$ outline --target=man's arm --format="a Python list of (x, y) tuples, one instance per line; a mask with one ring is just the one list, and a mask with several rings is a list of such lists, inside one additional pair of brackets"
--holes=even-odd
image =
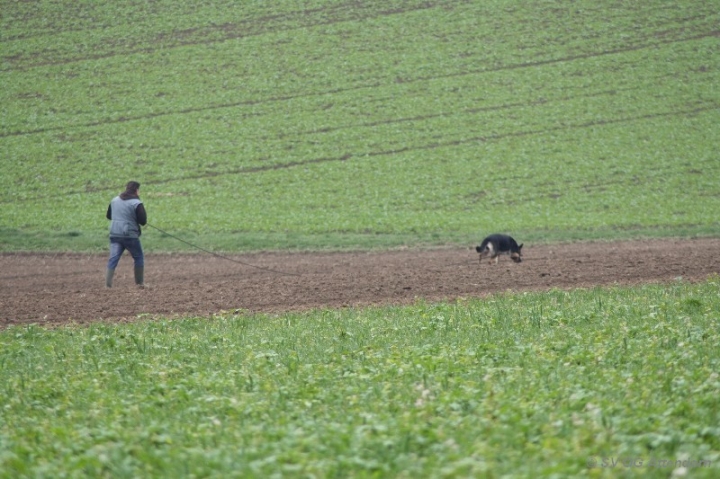
[(112, 220), (112, 212), (111, 205), (109, 205), (106, 213), (106, 217), (108, 220)]
[(147, 216), (146, 211), (143, 204), (141, 202), (136, 208), (136, 216), (137, 220), (140, 225), (145, 226), (147, 222)]

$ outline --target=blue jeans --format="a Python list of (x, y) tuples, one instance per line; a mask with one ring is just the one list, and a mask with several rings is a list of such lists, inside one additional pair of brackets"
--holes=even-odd
[(139, 238), (122, 238), (110, 237), (110, 255), (107, 266), (108, 269), (115, 269), (122, 255), (126, 249), (129, 251), (133, 258), (135, 267), (144, 267), (144, 256), (141, 244)]

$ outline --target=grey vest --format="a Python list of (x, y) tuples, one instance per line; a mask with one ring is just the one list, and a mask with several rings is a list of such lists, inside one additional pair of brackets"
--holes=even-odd
[(111, 201), (111, 212), (110, 237), (129, 238), (138, 238), (140, 235), (140, 228), (137, 222), (136, 213), (136, 207), (143, 202), (138, 199), (133, 199), (123, 200), (118, 196)]

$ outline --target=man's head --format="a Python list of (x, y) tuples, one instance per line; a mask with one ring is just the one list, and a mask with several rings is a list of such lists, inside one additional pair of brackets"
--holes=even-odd
[(132, 193), (136, 193), (139, 189), (140, 187), (140, 183), (135, 181), (131, 181), (127, 183), (126, 188), (126, 192)]

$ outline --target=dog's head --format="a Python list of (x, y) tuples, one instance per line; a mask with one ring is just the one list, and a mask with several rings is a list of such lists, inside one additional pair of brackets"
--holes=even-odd
[(522, 250), (523, 244), (520, 244), (517, 250), (517, 251), (511, 253), (511, 258), (514, 262), (518, 263), (522, 262)]

